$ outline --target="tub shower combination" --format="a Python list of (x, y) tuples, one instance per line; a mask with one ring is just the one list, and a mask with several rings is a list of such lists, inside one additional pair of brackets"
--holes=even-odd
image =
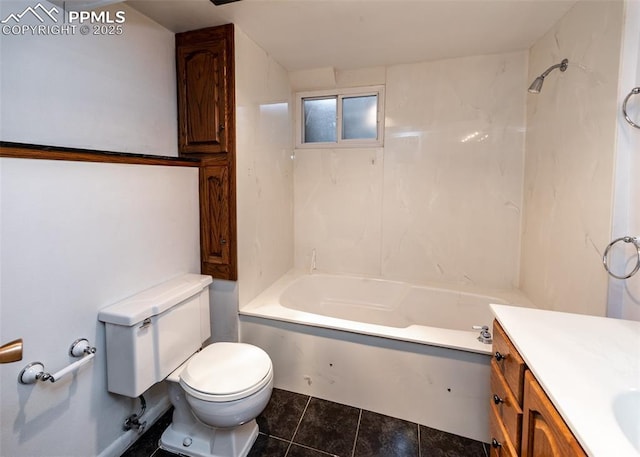
[(480, 331), (473, 326), (491, 326), (489, 303), (531, 305), (518, 291), (485, 292), (471, 289), (459, 290), (413, 285), (397, 281), (323, 274), (307, 274), (291, 271), (240, 310), (240, 329), (242, 341), (262, 347), (270, 354), (274, 365), (275, 387), (302, 393), (400, 418), (485, 442), (489, 441), (488, 416), (489, 368), (492, 346), (478, 340)]

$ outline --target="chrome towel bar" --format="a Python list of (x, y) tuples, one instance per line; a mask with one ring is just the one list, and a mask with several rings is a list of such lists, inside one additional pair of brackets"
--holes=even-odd
[(96, 351), (95, 347), (90, 346), (89, 341), (83, 337), (73, 342), (69, 351), (69, 355), (81, 359), (70, 364), (58, 371), (52, 374), (44, 371), (44, 365), (40, 362), (33, 362), (27, 365), (21, 372), (18, 377), (18, 381), (22, 384), (33, 384), (39, 381), (49, 381), (54, 383), (76, 370), (94, 358)]

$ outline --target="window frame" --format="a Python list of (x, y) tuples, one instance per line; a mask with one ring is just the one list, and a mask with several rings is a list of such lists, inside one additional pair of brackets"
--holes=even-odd
[[(328, 148), (349, 148), (382, 147), (384, 143), (384, 85), (371, 86), (348, 88), (340, 88), (325, 90), (309, 91), (299, 92), (295, 94), (295, 123), (296, 127), (295, 144), (296, 148), (305, 149)], [(343, 121), (342, 110), (342, 100), (346, 98), (359, 96), (377, 96), (377, 113), (376, 130), (377, 134), (375, 139), (342, 139), (342, 125)], [(336, 97), (337, 101), (336, 124), (336, 142), (317, 142), (307, 143), (303, 142), (304, 138), (304, 114), (303, 101), (306, 99), (323, 98)]]

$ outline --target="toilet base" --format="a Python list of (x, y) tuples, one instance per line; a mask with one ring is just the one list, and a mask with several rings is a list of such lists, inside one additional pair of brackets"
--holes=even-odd
[(189, 425), (188, 430), (183, 427), (174, 427), (173, 423), (164, 431), (160, 440), (160, 448), (176, 453), (191, 457), (246, 457), (258, 435), (258, 426), (255, 419), (240, 426), (228, 429), (212, 428), (195, 421)]

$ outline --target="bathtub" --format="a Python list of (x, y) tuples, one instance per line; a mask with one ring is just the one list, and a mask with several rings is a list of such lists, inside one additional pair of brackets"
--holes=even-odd
[(263, 348), (271, 357), (274, 364), (274, 383), (276, 387), (350, 405), (418, 423), (434, 428), (485, 442), (489, 441), (488, 418), (491, 345), (478, 341), (479, 332), (472, 326), (492, 325), (489, 303), (532, 305), (518, 290), (490, 291), (468, 287), (458, 290), (430, 285), (413, 285), (402, 282), (369, 278), (291, 271), (240, 310), (240, 340)]

